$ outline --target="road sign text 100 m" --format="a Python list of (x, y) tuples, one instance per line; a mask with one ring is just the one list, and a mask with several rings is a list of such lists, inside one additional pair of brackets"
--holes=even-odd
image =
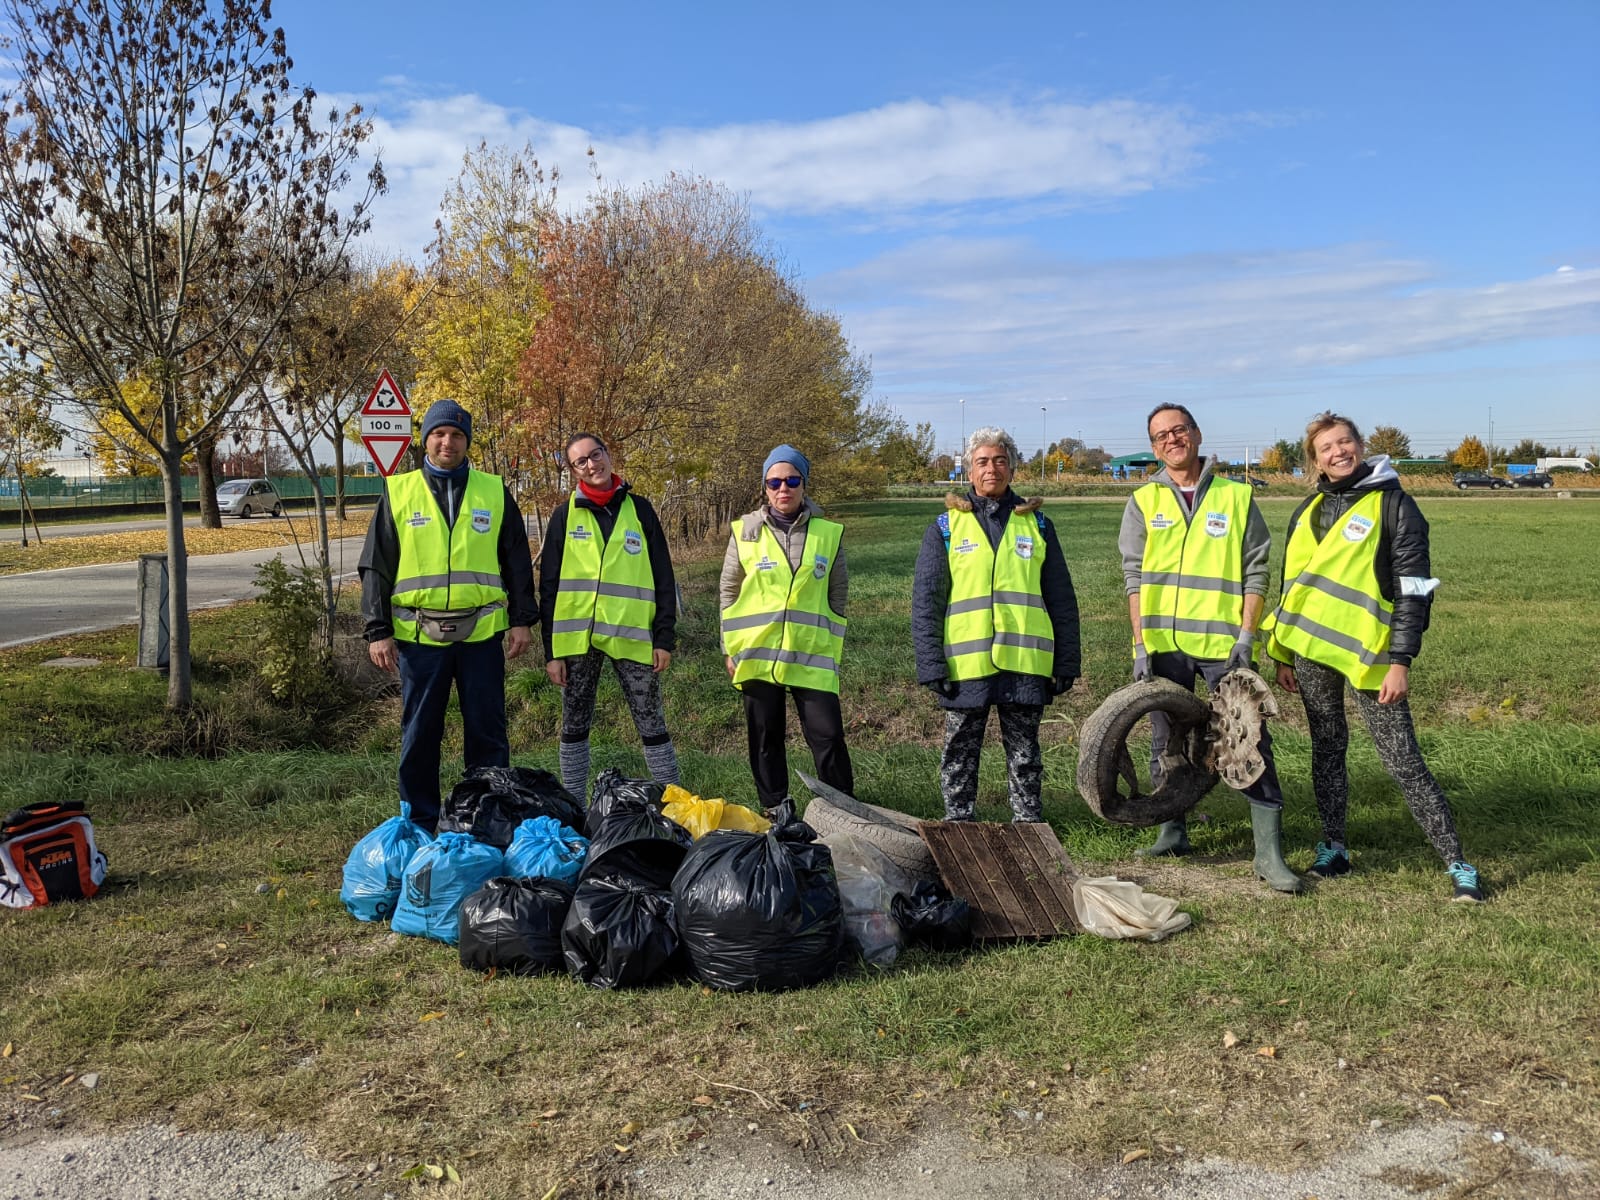
[(361, 433), (367, 435), (383, 435), (402, 434), (408, 436), (412, 433), (412, 424), (410, 416), (383, 416), (363, 415), (361, 419)]

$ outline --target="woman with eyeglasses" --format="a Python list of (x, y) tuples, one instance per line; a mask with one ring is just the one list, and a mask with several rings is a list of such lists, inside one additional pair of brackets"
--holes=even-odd
[(734, 522), (720, 580), (721, 627), (727, 672), (742, 695), (746, 717), (750, 763), (761, 805), (772, 808), (788, 796), (788, 768), (785, 744), (785, 694), (791, 697), (820, 780), (853, 796), (853, 771), (845, 741), (839, 698), (839, 667), (846, 625), (847, 576), (839, 523), (822, 518), (822, 510), (807, 494), (810, 465), (805, 455), (788, 443), (775, 448), (763, 462), (763, 503)]
[(569, 439), (564, 453), (577, 484), (567, 501), (552, 511), (539, 561), (542, 626), (547, 676), (562, 692), (562, 724), (559, 745), (559, 766), (563, 786), (583, 804), (587, 795), (590, 761), (590, 733), (600, 676), (607, 661), (615, 673), (641, 739), (648, 772), (658, 783), (678, 783), (679, 771), (675, 749), (666, 725), (659, 677), (669, 667), (675, 647), (676, 583), (666, 538), (651, 504), (614, 473), (612, 461), (600, 437), (580, 432)]

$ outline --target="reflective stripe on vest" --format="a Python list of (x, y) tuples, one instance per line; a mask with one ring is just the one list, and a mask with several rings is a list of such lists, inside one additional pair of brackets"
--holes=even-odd
[(585, 655), (592, 646), (612, 658), (648, 664), (652, 662), (652, 625), (656, 609), (653, 573), (648, 548), (631, 495), (624, 495), (609, 539), (603, 539), (593, 511), (578, 507), (576, 492), (568, 502), (565, 544), (562, 549), (561, 572), (552, 625), (552, 655), (560, 659)]
[(507, 597), (498, 560), (498, 539), (504, 515), (504, 486), (499, 476), (469, 470), (454, 528), (449, 526), (422, 470), (387, 477), (386, 486), (399, 546), (398, 576), (391, 589), (393, 636), (402, 641), (441, 645), (421, 631), (416, 610), (478, 615), (477, 625), (466, 641), (483, 641), (508, 628)]
[(1012, 512), (1001, 537), (998, 554), (990, 545), (987, 533), (972, 512), (952, 508), (948, 513), (950, 536), (948, 554), (951, 588), (944, 622), (944, 654), (950, 679), (957, 681), (992, 676), (1001, 670), (1050, 677), (1054, 660), (1053, 626), (1042, 597), (1043, 531), (1034, 515)]
[(1382, 491), (1370, 491), (1348, 511), (1341, 524), (1316, 541), (1314, 517), (1324, 498), (1317, 495), (1301, 514), (1290, 533), (1285, 560), (1285, 590), (1277, 610), (1262, 624), (1268, 652), (1275, 660), (1292, 664), (1295, 654), (1340, 671), (1358, 690), (1376, 691), (1388, 670), (1393, 604), (1381, 598), (1375, 567), (1381, 533)]
[(1251, 502), (1250, 487), (1214, 476), (1203, 495), (1198, 497), (1192, 518), (1186, 517), (1180, 500), (1165, 483), (1147, 483), (1133, 494), (1145, 521), (1145, 539), (1139, 590), (1141, 638), (1148, 653), (1179, 651), (1199, 660), (1224, 659), (1230, 654), (1243, 626), (1243, 544)]
[(828, 607), (828, 586), (842, 537), (842, 525), (815, 517), (808, 519), (800, 572), (792, 571), (788, 556), (765, 523), (756, 541), (741, 538), (741, 522), (734, 522), (732, 529), (744, 574), (737, 600), (724, 611), (721, 626), (724, 652), (735, 660), (734, 686), (756, 680), (838, 694), (838, 672), (847, 622)]

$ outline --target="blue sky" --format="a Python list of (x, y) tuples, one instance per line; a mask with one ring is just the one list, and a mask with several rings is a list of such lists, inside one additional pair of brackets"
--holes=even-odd
[(746, 194), (778, 253), (874, 365), (874, 393), (912, 421), (932, 421), (944, 449), (981, 421), (1010, 425), (1025, 450), (1069, 434), (1120, 452), (1141, 448), (1144, 412), (1169, 398), (1192, 406), (1212, 451), (1232, 457), (1298, 430), (1321, 407), (1408, 430), (1418, 453), (1440, 452), (1471, 432), (1507, 444), (1523, 436), (1591, 448), (1600, 433), (1600, 3), (1080, 4), (534, 5), (278, 1), (299, 78), (331, 97), (359, 99), (374, 116), (392, 191), (378, 206), (373, 244), (420, 259), (442, 193), (477, 140), (521, 146), (563, 169), (567, 197), (581, 193), (589, 145), (609, 183), (640, 183), (673, 171), (703, 174)]

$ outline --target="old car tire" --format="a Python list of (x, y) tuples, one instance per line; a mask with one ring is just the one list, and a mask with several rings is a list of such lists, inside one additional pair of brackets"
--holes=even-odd
[(815, 795), (807, 805), (802, 819), (823, 839), (833, 834), (850, 834), (871, 843), (916, 880), (938, 882), (940, 877), (930, 851), (917, 832), (920, 820), (903, 813), (858, 801), (844, 793), (801, 772), (799, 777)]
[[(1210, 708), (1204, 700), (1177, 684), (1163, 679), (1150, 679), (1130, 684), (1110, 694), (1081, 727), (1077, 790), (1091, 809), (1103, 818), (1117, 824), (1148, 826), (1174, 820), (1191, 810), (1219, 779), (1216, 773), (1205, 766)], [(1164, 713), (1172, 723), (1172, 733), (1162, 757), (1163, 781), (1153, 792), (1141, 793), (1126, 741), (1137, 723), (1154, 712)], [(1126, 793), (1118, 784), (1127, 781)]]

